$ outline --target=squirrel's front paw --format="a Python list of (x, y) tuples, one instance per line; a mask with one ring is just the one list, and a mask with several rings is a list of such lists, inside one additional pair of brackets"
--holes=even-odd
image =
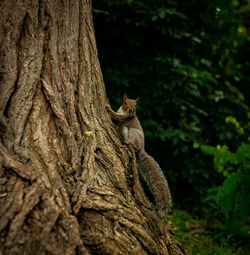
[(111, 106), (107, 104), (105, 104), (106, 109), (109, 111), (111, 110)]

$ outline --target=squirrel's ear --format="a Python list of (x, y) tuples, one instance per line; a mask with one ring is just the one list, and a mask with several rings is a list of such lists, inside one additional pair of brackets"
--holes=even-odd
[(137, 98), (136, 101), (137, 104), (138, 102), (140, 99), (141, 98)]
[(127, 100), (127, 97), (125, 93), (123, 96), (123, 102)]

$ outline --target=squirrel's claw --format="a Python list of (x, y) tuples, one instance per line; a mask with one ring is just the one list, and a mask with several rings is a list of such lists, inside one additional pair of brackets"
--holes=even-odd
[(111, 106), (107, 104), (106, 104), (105, 105), (106, 108), (109, 112), (111, 108)]

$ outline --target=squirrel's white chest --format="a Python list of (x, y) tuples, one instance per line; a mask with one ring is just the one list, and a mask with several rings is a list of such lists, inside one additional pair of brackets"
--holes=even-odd
[(127, 115), (127, 113), (123, 110), (122, 106), (118, 109), (117, 113), (120, 115)]

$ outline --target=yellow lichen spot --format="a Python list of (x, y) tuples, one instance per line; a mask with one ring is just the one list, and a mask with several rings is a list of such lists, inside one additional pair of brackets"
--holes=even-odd
[(84, 133), (86, 136), (89, 136), (93, 133), (91, 131), (87, 131)]
[(130, 174), (130, 178), (134, 177), (132, 176), (134, 175)]

